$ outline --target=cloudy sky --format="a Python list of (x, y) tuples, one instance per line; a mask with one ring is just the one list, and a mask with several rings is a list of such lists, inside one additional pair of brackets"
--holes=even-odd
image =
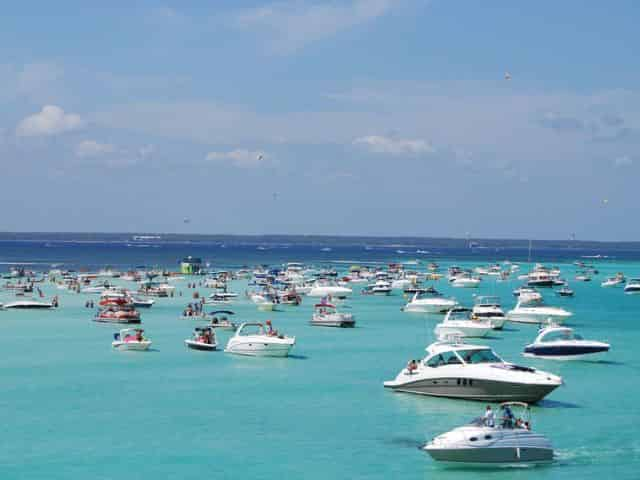
[(640, 68), (637, 63), (639, 2), (427, 0), (255, 1), (87, 2), (21, 2), (4, 6), (0, 26), (0, 154), (4, 168), (0, 199), (3, 204), (2, 231), (126, 231), (228, 233), (363, 234), (545, 238), (639, 240), (640, 224), (636, 219), (640, 165)]

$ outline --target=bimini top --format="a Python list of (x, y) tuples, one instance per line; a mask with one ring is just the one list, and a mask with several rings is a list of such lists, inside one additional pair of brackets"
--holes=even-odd
[(319, 303), (314, 306), (314, 308), (326, 308), (335, 309), (336, 307), (335, 305), (326, 303)]
[(219, 310), (215, 311), (209, 312), (209, 315), (219, 315), (217, 314), (224, 315), (234, 315), (236, 314), (232, 311), (226, 310)]
[(478, 306), (499, 306), (501, 305), (500, 298), (497, 296), (477, 296), (475, 299), (474, 304)]

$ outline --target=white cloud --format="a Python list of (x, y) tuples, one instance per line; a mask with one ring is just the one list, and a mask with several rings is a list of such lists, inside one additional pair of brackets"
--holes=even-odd
[(388, 13), (397, 1), (393, 0), (352, 0), (343, 4), (314, 1), (278, 2), (265, 6), (243, 10), (236, 17), (236, 26), (244, 29), (257, 30), (262, 37), (266, 31), (271, 37), (271, 48), (278, 53), (291, 53), (311, 43), (334, 35), (339, 32), (373, 20)]
[(206, 161), (228, 161), (237, 167), (248, 168), (256, 167), (264, 163), (268, 157), (264, 152), (258, 151), (252, 151), (245, 149), (238, 149), (228, 152), (209, 152), (206, 156)]
[(627, 155), (622, 156), (618, 157), (614, 160), (614, 166), (617, 167), (622, 167), (631, 166), (633, 163), (633, 159)]
[(19, 123), (16, 129), (17, 136), (49, 136), (72, 131), (83, 127), (84, 123), (79, 115), (70, 113), (65, 113), (63, 109), (54, 105), (45, 105), (39, 113), (28, 116)]
[(371, 152), (395, 155), (412, 155), (427, 154), (435, 152), (435, 148), (427, 141), (420, 139), (399, 139), (381, 136), (367, 136), (358, 138), (353, 141), (354, 145), (362, 146)]
[(112, 153), (116, 151), (116, 147), (112, 144), (100, 143), (94, 140), (84, 140), (77, 144), (75, 151), (76, 156), (81, 157), (94, 157)]

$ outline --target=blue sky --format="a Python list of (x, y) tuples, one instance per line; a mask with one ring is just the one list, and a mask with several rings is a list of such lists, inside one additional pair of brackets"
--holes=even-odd
[(638, 240), (640, 228), (634, 217), (640, 166), (640, 68), (637, 63), (639, 2), (380, 0), (311, 1), (113, 2), (100, 6), (92, 2), (24, 2), (5, 6), (0, 22), (0, 152), (3, 165), (3, 231), (137, 231), (260, 234), (265, 233), (460, 236), (542, 238)]

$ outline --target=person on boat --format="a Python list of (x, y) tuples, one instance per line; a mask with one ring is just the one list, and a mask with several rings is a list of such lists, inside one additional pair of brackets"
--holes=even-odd
[(267, 335), (270, 336), (277, 336), (278, 334), (278, 332), (277, 331), (273, 329), (272, 324), (270, 320), (268, 320), (265, 322), (268, 328)]
[(418, 365), (415, 359), (411, 359), (413, 360), (410, 360), (407, 366), (407, 371), (408, 369), (409, 374), (413, 374), (413, 373), (416, 369), (417, 371)]
[(494, 428), (495, 424), (495, 415), (490, 405), (487, 405), (485, 413), (483, 419), (485, 426)]
[(513, 413), (508, 405), (503, 406), (503, 411), (502, 424), (503, 428), (513, 428), (514, 426), (514, 417)]
[(135, 340), (139, 342), (142, 342), (144, 339), (142, 332), (142, 330), (137, 330)]

